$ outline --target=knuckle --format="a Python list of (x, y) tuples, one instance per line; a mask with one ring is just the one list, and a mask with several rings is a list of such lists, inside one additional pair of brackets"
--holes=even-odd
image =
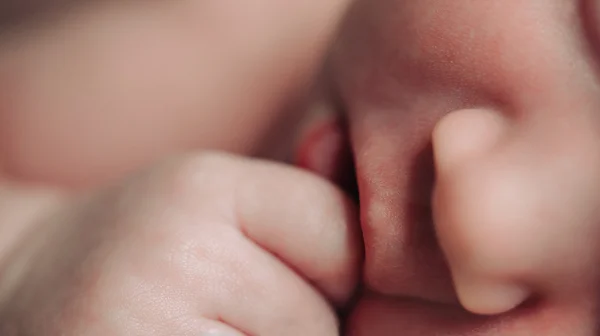
[(252, 290), (253, 285), (248, 276), (255, 271), (250, 266), (247, 255), (241, 252), (241, 236), (233, 230), (222, 227), (209, 230), (197, 230), (193, 232), (182, 230), (174, 237), (167, 253), (168, 267), (176, 279), (183, 284), (194, 284), (189, 290), (197, 295), (196, 299), (201, 299), (205, 307), (218, 307), (236, 297), (243, 297), (245, 290)]
[(137, 176), (130, 180), (122, 187), (117, 188), (110, 196), (114, 196), (115, 206), (131, 214), (152, 212), (158, 216), (146, 216), (145, 220), (156, 221), (162, 218), (175, 215), (179, 212), (180, 216), (205, 213), (215, 213), (230, 205), (236, 181), (236, 177), (240, 170), (236, 158), (230, 155), (210, 152), (197, 155), (185, 155), (172, 158)]

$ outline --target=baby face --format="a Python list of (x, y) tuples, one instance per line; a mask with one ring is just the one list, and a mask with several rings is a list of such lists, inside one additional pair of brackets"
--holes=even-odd
[[(349, 330), (352, 336), (430, 335), (467, 336), (523, 335), (586, 336), (595, 334), (600, 278), (597, 273), (600, 206), (600, 125), (597, 112), (600, 108), (598, 4), (585, 0), (357, 0), (332, 54), (333, 75), (340, 102), (346, 110), (356, 162), (366, 252), (365, 279), (368, 290), (351, 317)], [(301, 38), (309, 26), (317, 32), (328, 28), (310, 23), (307, 1), (263, 1), (264, 9), (234, 2), (170, 1), (139, 5), (105, 5), (76, 12), (41, 34), (2, 38), (0, 61), (1, 104), (0, 121), (1, 153), (5, 170), (20, 177), (83, 186), (100, 183), (172, 152), (207, 147), (247, 152), (258, 146), (255, 140), (268, 127), (282, 94), (299, 88), (282, 86), (282, 82), (303, 82), (297, 56), (315, 63), (316, 57), (302, 53), (316, 45), (266, 29), (265, 22), (278, 22), (282, 7), (271, 12), (265, 9), (292, 3), (291, 31)], [(273, 56), (290, 62), (276, 66), (257, 49), (238, 50), (239, 45), (265, 47), (290, 54)], [(487, 318), (463, 311), (459, 302), (473, 312), (494, 315)], [(264, 83), (263, 94), (250, 89)], [(216, 39), (216, 30), (231, 39)]]
[[(356, 2), (332, 58), (335, 85), (348, 117), (357, 170), (366, 253), (365, 279), (368, 290), (350, 321), (352, 336), (431, 335), (596, 335), (599, 279), (597, 275), (600, 191), (600, 83), (599, 78), (600, 8), (597, 2), (564, 0), (457, 0), (423, 0), (417, 1), (375, 0)], [(477, 316), (460, 311), (459, 301)]]

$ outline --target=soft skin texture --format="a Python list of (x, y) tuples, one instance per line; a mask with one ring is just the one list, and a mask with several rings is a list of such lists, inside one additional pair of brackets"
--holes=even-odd
[[(590, 0), (420, 0), (357, 0), (331, 57), (332, 73), (340, 105), (345, 107), (356, 161), (366, 259), (364, 267), (365, 293), (348, 321), (351, 336), (431, 335), (454, 336), (596, 335), (600, 281), (598, 275), (599, 144), (598, 111), (600, 104), (598, 77), (598, 5)], [(70, 12), (70, 16), (47, 24), (50, 30), (28, 30), (22, 35), (8, 35), (3, 41), (1, 84), (6, 88), (1, 110), (2, 162), (7, 176), (80, 188), (101, 185), (168, 153), (210, 147), (250, 153), (273, 120), (289, 87), (297, 88), (304, 78), (294, 70), (312, 68), (297, 55), (319, 55), (327, 39), (303, 39), (305, 32), (329, 32), (335, 21), (326, 15), (341, 2), (264, 1), (258, 6), (227, 2), (177, 1), (146, 6), (104, 5)], [(241, 45), (283, 52), (276, 57), (242, 52)], [(291, 5), (287, 19), (263, 9)], [(260, 23), (291, 24), (291, 31), (269, 29)], [(316, 12), (325, 16), (300, 15), (314, 4), (326, 4)], [(215, 15), (231, 8), (240, 9), (231, 17)], [(213, 32), (220, 31), (233, 39), (218, 40)], [(249, 25), (228, 25), (250, 17)], [(42, 203), (54, 201), (50, 194)]]
[[(202, 152), (209, 148), (248, 154), (274, 155), (287, 145), (283, 137), (274, 142), (270, 135), (294, 136), (287, 126), (279, 130), (275, 126), (296, 119), (286, 113), (288, 105), (304, 96), (347, 5), (345, 1), (271, 2), (183, 1), (75, 1), (68, 9), (32, 18), (0, 34), (0, 264), (0, 335), (339, 335), (339, 322), (334, 310), (345, 305), (357, 284), (362, 249), (354, 203), (330, 182), (293, 168)], [(185, 157), (165, 162), (163, 158), (190, 151)]]
[[(519, 335), (596, 335), (599, 279), (597, 269), (599, 259), (600, 151), (600, 89), (598, 73), (598, 5), (594, 1), (544, 0), (453, 1), (437, 0), (412, 1), (374, 0), (357, 1), (333, 55), (334, 77), (340, 100), (347, 110), (356, 161), (366, 255), (364, 276), (368, 291), (350, 320), (352, 336), (376, 335), (391, 336), (403, 329), (403, 335)], [(484, 319), (460, 311), (458, 302), (474, 314), (495, 315)]]
[(332, 184), (312, 174), (287, 166), (224, 155), (207, 153), (176, 158), (162, 163), (94, 196), (70, 203), (45, 216), (37, 230), (30, 232), (19, 249), (4, 261), (0, 283), (0, 335), (112, 335), (116, 336), (153, 335), (225, 335), (229, 336), (262, 335), (269, 336), (292, 335), (338, 336), (339, 326), (333, 307), (343, 306), (352, 294), (358, 279), (361, 256), (359, 229), (354, 203)]
[(72, 1), (67, 10), (57, 10), (54, 15), (34, 17), (13, 29), (4, 29), (0, 37), (0, 167), (13, 178), (81, 189), (100, 186), (174, 152), (208, 148), (251, 154), (266, 150), (264, 144), (280, 146), (281, 139), (274, 143), (269, 130), (291, 120), (282, 120), (282, 112), (303, 96), (345, 11), (348, 1), (292, 1), (262, 0), (240, 3), (236, 1), (178, 1)]

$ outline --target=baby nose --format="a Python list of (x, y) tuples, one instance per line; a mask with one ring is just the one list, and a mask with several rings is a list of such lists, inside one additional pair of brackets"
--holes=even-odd
[(594, 263), (598, 261), (598, 250), (596, 242), (600, 230), (597, 224), (599, 193), (597, 141), (593, 136), (588, 137), (584, 125), (565, 127), (559, 123), (524, 124), (520, 121), (511, 120), (502, 113), (484, 109), (472, 109), (454, 112), (443, 118), (436, 126), (433, 136), (437, 180), (433, 200), (433, 209), (437, 236), (450, 266), (456, 292), (463, 306), (471, 312), (481, 314), (500, 314), (511, 310), (533, 296), (554, 298), (580, 294), (594, 281)]

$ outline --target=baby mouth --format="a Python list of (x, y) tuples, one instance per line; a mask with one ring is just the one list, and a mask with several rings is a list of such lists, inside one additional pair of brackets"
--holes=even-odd
[[(472, 314), (464, 310), (455, 299), (451, 282), (444, 268), (442, 255), (439, 260), (433, 257), (439, 252), (432, 251), (433, 242), (420, 239), (411, 243), (410, 238), (394, 239), (403, 225), (393, 221), (401, 215), (396, 214), (380, 222), (369, 215), (377, 212), (372, 208), (384, 206), (385, 211), (390, 212), (402, 203), (397, 199), (389, 203), (384, 199), (373, 201), (382, 195), (373, 188), (388, 189), (376, 182), (381, 176), (381, 183), (398, 187), (391, 177), (391, 170), (398, 171), (399, 162), (408, 159), (384, 155), (387, 159), (375, 170), (367, 160), (370, 156), (368, 152), (375, 152), (381, 148), (376, 138), (371, 141), (375, 147), (364, 149), (365, 142), (353, 138), (351, 143), (347, 122), (338, 115), (329, 114), (312, 119), (299, 139), (295, 158), (296, 165), (332, 181), (359, 202), (359, 184), (361, 184), (361, 222), (365, 240), (366, 259), (364, 279), (365, 290), (347, 318), (345, 336), (391, 336), (400, 334), (408, 336), (435, 335), (444, 336), (513, 336), (542, 335), (555, 336), (596, 334), (596, 330), (590, 330), (592, 316), (590, 307), (554, 305), (540, 301), (527, 303), (503, 315), (485, 317)], [(407, 242), (412, 245), (413, 252), (400, 256), (408, 250), (401, 245)], [(416, 262), (400, 260), (414, 257)], [(355, 150), (360, 154), (357, 160)]]

